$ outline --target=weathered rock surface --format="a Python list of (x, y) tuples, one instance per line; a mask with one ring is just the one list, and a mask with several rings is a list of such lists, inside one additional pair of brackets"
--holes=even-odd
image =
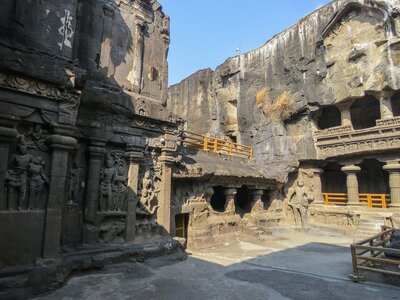
[[(398, 27), (400, 23), (398, 12), (400, 2), (396, 0), (376, 1), (360, 1), (337, 0), (312, 13), (290, 28), (277, 35), (256, 50), (228, 59), (213, 72), (209, 69), (199, 71), (180, 83), (169, 88), (169, 107), (187, 121), (187, 129), (193, 131), (227, 136), (241, 143), (254, 146), (254, 153), (256, 160), (269, 178), (285, 180), (288, 173), (299, 165), (299, 161), (317, 159), (313, 133), (315, 113), (319, 108), (332, 104), (345, 103), (349, 100), (371, 94), (380, 100), (384, 91), (396, 91), (400, 84)], [(265, 110), (265, 102), (270, 101), (274, 104), (283, 95), (287, 96), (290, 118), (276, 120), (272, 119)], [(256, 103), (256, 94), (264, 88), (266, 93), (260, 103)]]

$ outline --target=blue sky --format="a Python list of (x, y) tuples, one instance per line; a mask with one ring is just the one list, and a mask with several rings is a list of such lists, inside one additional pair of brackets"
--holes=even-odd
[(236, 55), (236, 49), (240, 47), (242, 53), (255, 49), (262, 45), (273, 36), (294, 24), (303, 17), (331, 1), (329, 0), (256, 0), (249, 1), (241, 0), (158, 0), (163, 6), (163, 11), (171, 17), (171, 43), (169, 55), (169, 85), (175, 84), (198, 70), (209, 67), (213, 69), (224, 62), (227, 58)]

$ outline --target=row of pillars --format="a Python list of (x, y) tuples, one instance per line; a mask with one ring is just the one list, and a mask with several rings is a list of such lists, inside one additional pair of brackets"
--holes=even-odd
[[(389, 173), (389, 182), (391, 201), (391, 207), (400, 207), (400, 162), (395, 160), (393, 161), (388, 161), (386, 165), (382, 168)], [(346, 180), (348, 200), (348, 205), (360, 205), (359, 196), (359, 188), (357, 175), (362, 169), (358, 166), (353, 165), (344, 166), (341, 170), (346, 174)], [(319, 169), (315, 169), (320, 171), (314, 172), (314, 177), (316, 180), (314, 184), (316, 191), (322, 191), (320, 176), (323, 171)], [(317, 192), (316, 203), (324, 203), (322, 193)]]
[[(382, 92), (380, 96), (379, 95), (380, 105), (380, 109), (381, 119), (389, 119), (394, 117), (393, 112), (391, 98), (393, 96), (393, 92)], [(341, 113), (341, 124), (342, 126), (346, 126), (348, 125), (352, 126), (351, 115), (350, 109), (352, 104), (354, 104), (352, 102), (348, 102), (346, 103), (342, 103), (337, 105)]]
[[(251, 209), (251, 213), (253, 213), (260, 212), (264, 210), (264, 204), (262, 200), (262, 197), (264, 193), (264, 190), (260, 189), (253, 189), (255, 190), (250, 190), (251, 196), (252, 198), (250, 207)], [(235, 212), (235, 200), (237, 196), (237, 189), (235, 188), (229, 188), (224, 190), (224, 194), (226, 197), (225, 212), (229, 214), (234, 214)]]

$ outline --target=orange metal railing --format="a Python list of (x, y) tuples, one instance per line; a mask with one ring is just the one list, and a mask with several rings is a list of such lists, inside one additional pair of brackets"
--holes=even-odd
[[(390, 203), (390, 195), (386, 194), (359, 194), (359, 199), (360, 203), (372, 208), (376, 207), (383, 208), (387, 208), (388, 203)], [(323, 193), (326, 205), (346, 205), (348, 200), (348, 198), (347, 194), (343, 193)]]
[(182, 131), (179, 135), (181, 141), (183, 142), (185, 146), (206, 151), (211, 151), (215, 153), (224, 153), (233, 156), (243, 156), (252, 159), (253, 157), (253, 147), (239, 144), (228, 141), (218, 138), (199, 134), (187, 131)]
[(326, 205), (346, 205), (348, 200), (347, 198), (347, 194), (343, 193), (323, 193)]
[(370, 207), (374, 207), (387, 208), (388, 201), (389, 203), (390, 201), (390, 195), (386, 194), (359, 194), (359, 199), (360, 203), (369, 205), (367, 206)]

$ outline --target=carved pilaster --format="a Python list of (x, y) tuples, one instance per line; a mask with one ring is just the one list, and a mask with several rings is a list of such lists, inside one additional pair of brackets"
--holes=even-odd
[(252, 190), (251, 192), (252, 198), (251, 209), (251, 213), (259, 213), (263, 211), (264, 209), (264, 204), (262, 200), (262, 195), (263, 197), (264, 191), (262, 190)]
[(141, 87), (143, 68), (144, 46), (144, 39), (145, 39), (144, 35), (145, 23), (143, 19), (137, 18), (135, 21), (135, 36), (134, 34), (135, 39), (133, 47), (134, 56), (133, 63), (133, 67), (131, 72), (128, 76), (128, 80), (132, 83), (133, 87), (136, 91), (140, 91)]
[(225, 213), (229, 215), (234, 215), (236, 211), (235, 202), (236, 197), (237, 193), (237, 189), (229, 188), (231, 189), (228, 189), (224, 190), (224, 195), (226, 196)]
[(391, 102), (391, 97), (393, 93), (391, 92), (382, 92), (380, 96), (379, 97), (380, 103), (380, 107), (381, 119), (388, 119), (393, 118), (393, 114)]
[(391, 207), (400, 207), (400, 162), (398, 161), (390, 161), (382, 168), (385, 170), (389, 173), (389, 182), (391, 198)]
[(125, 238), (126, 242), (134, 241), (135, 237), (136, 213), (136, 204), (138, 200), (138, 182), (140, 162), (142, 161), (143, 157), (143, 153), (138, 151), (141, 149), (128, 149), (131, 150), (127, 154), (129, 161), (128, 182), (129, 196), (129, 200), (127, 210), (127, 216), (126, 225)]
[(322, 188), (321, 175), (323, 172), (323, 170), (318, 168), (314, 169), (312, 169), (313, 173), (313, 177), (314, 195), (314, 203), (317, 204), (324, 204), (325, 202), (322, 192)]
[(339, 104), (338, 107), (341, 113), (341, 125), (344, 126), (352, 126), (351, 117), (350, 111), (351, 103), (341, 103), (343, 104)]
[(158, 211), (158, 223), (169, 235), (173, 231), (172, 227), (171, 216), (171, 207), (172, 185), (172, 169), (175, 162), (175, 158), (173, 156), (173, 152), (167, 151), (163, 151), (161, 156), (159, 157), (159, 161), (162, 167), (162, 171), (161, 188), (159, 196), (159, 203), (160, 207)]
[(87, 194), (86, 198), (87, 200), (86, 220), (90, 222), (94, 222), (98, 208), (98, 204), (100, 181), (100, 173), (103, 165), (104, 157), (106, 151), (104, 147), (106, 143), (98, 142), (92, 142), (92, 146), (89, 147), (90, 162), (88, 178)]
[(65, 186), (67, 174), (68, 157), (68, 153), (73, 149), (77, 142), (75, 138), (59, 135), (53, 135), (51, 139), (52, 150), (53, 148), (50, 176), (50, 180), (49, 195), (47, 203), (44, 241), (43, 252), (43, 257), (53, 257), (59, 254), (60, 246), (61, 227), (62, 215), (62, 207), (65, 194)]
[[(9, 149), (10, 143), (17, 135), (17, 130), (12, 127), (4, 127), (0, 125), (0, 182), (0, 210), (3, 210), (7, 208), (6, 198), (5, 180), (5, 176), (8, 168), (9, 154)], [(11, 125), (13, 124), (8, 124)]]
[(361, 171), (360, 167), (353, 165), (349, 165), (351, 166), (346, 166), (341, 169), (342, 171), (346, 173), (347, 177), (347, 183), (348, 205), (358, 205), (360, 204), (359, 200), (358, 181), (357, 176), (356, 174)]

